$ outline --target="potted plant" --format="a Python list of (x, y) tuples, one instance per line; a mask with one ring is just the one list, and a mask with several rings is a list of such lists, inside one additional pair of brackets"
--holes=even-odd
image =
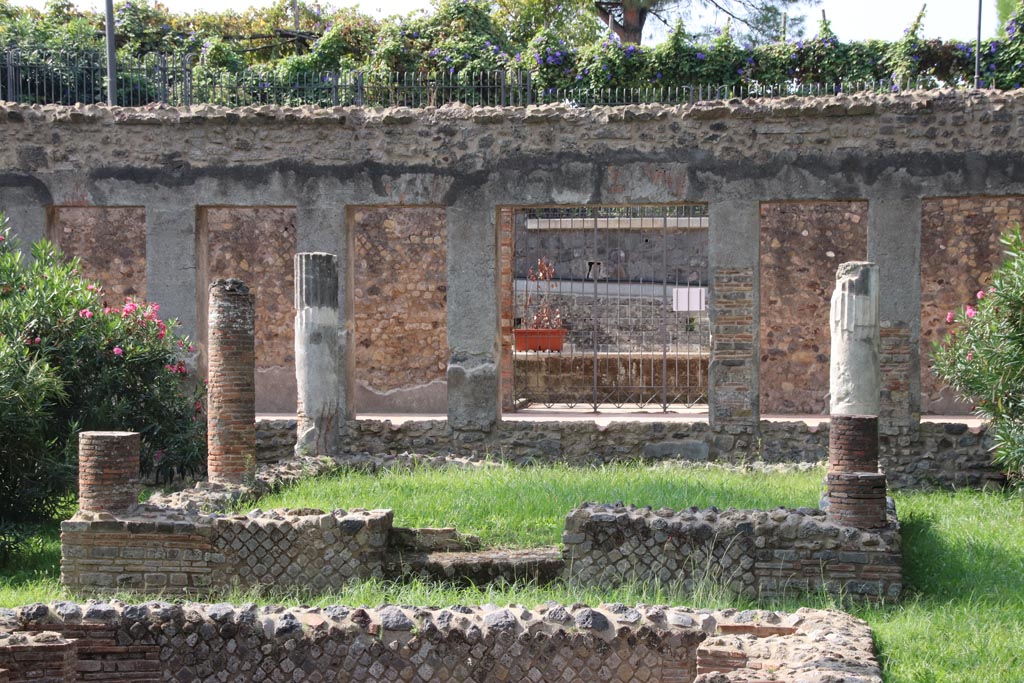
[(557, 288), (557, 283), (553, 282), (554, 274), (554, 265), (547, 259), (543, 257), (537, 259), (536, 268), (532, 267), (528, 270), (525, 313), (522, 319), (523, 326), (514, 330), (515, 351), (562, 351), (566, 334), (560, 310), (552, 305), (549, 298), (552, 290)]

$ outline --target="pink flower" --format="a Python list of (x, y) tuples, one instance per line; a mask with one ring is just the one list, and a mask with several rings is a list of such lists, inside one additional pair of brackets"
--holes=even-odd
[(966, 360), (968, 361), (972, 361), (973, 359), (973, 351), (969, 351), (966, 356)]
[(122, 315), (125, 316), (129, 315), (138, 309), (138, 305), (129, 299), (124, 305)]
[(977, 310), (972, 307), (968, 305), (966, 308), (966, 315), (969, 319), (973, 319), (977, 314)]
[(82, 318), (88, 319), (93, 317), (93, 312), (87, 308), (79, 311), (78, 316)]
[(953, 312), (948, 312), (945, 320), (947, 324), (951, 324), (955, 321), (955, 317)]
[(190, 352), (194, 352), (195, 350), (195, 349), (194, 345), (190, 344), (189, 343), (188, 350)]
[(105, 314), (109, 314), (113, 312), (117, 313), (117, 310), (112, 308), (108, 306), (103, 308), (103, 313)]
[(159, 449), (154, 453), (153, 458), (154, 464), (158, 464), (162, 460), (165, 455), (165, 449)]
[(124, 352), (124, 351), (121, 347), (117, 346), (115, 346), (112, 351), (115, 356), (123, 356)]
[(976, 292), (976, 297), (978, 300), (982, 300), (985, 296), (985, 291), (983, 290), (978, 290), (977, 294)]
[(98, 287), (94, 284), (91, 284), (87, 285), (87, 290), (90, 291), (95, 291), (97, 288)]

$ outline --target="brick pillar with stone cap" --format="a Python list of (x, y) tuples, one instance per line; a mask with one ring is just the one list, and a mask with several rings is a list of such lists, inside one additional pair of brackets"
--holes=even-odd
[(140, 465), (140, 435), (133, 432), (101, 431), (90, 431), (79, 433), (79, 506), (81, 510), (93, 512), (123, 512), (135, 506), (138, 502), (139, 484), (138, 477)]
[(880, 340), (878, 268), (874, 263), (849, 262), (839, 265), (836, 276), (836, 286), (831, 300), (830, 319), (831, 336), (829, 466), (827, 478), (829, 516), (838, 523), (864, 529), (879, 528), (887, 525), (885, 475), (878, 472), (878, 421), (881, 383), (879, 359)]
[(340, 349), (338, 257), (328, 253), (299, 253), (294, 256), (295, 306), (295, 354), (297, 397), (297, 439), (295, 449), (296, 454), (313, 455), (331, 454), (335, 451), (342, 418), (340, 407)]
[(208, 358), (208, 464), (209, 480), (214, 483), (229, 484), (251, 484), (255, 478), (255, 317), (254, 298), (247, 286), (238, 279), (219, 279), (211, 283), (209, 293), (207, 354)]

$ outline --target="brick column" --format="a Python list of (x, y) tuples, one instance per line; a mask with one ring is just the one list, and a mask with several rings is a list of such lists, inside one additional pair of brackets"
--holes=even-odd
[(878, 472), (878, 418), (840, 415), (834, 415), (830, 417), (829, 438), (829, 473)]
[(251, 483), (255, 476), (255, 316), (254, 297), (243, 282), (233, 279), (218, 279), (210, 285), (208, 324), (208, 460), (209, 480), (214, 483), (231, 484)]
[(849, 262), (839, 265), (830, 311), (831, 350), (830, 365), (830, 412), (828, 492), (829, 515), (837, 523), (864, 529), (879, 528), (887, 525), (885, 475), (878, 472), (878, 421), (881, 388), (880, 369), (879, 279), (877, 265), (865, 262)]
[(830, 471), (827, 477), (829, 504), (828, 516), (838, 524), (863, 529), (875, 529), (887, 526), (886, 503), (886, 479), (884, 474), (876, 472), (835, 473)]
[(132, 432), (105, 432), (94, 431), (79, 433), (79, 504), (81, 510), (96, 512), (124, 512), (138, 503), (138, 476), (140, 464), (140, 435)]
[(295, 453), (311, 455), (334, 454), (342, 419), (339, 403), (339, 351), (338, 260), (335, 255), (327, 253), (299, 253), (294, 256), (295, 290), (295, 359), (297, 394), (297, 438)]

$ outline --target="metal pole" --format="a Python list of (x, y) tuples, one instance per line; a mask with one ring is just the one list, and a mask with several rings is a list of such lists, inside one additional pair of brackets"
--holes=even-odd
[(975, 73), (974, 86), (976, 90), (980, 87), (980, 63), (981, 41), (982, 19), (982, 0), (979, 0), (978, 5), (978, 13), (975, 58)]
[(105, 27), (107, 60), (107, 104), (111, 106), (116, 106), (116, 53), (115, 32), (113, 0), (106, 0), (106, 12)]

